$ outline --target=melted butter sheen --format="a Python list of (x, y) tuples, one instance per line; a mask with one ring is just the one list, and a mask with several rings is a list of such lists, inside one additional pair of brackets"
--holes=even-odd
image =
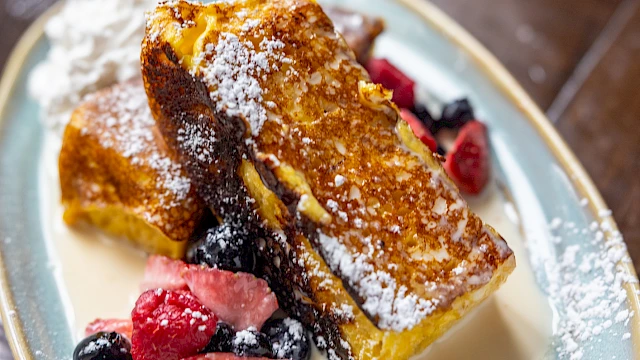
[[(40, 169), (40, 200), (43, 231), (52, 253), (54, 267), (59, 276), (61, 292), (67, 301), (67, 315), (76, 331), (77, 339), (81, 338), (86, 325), (96, 318), (127, 318), (139, 293), (138, 286), (143, 274), (145, 262), (144, 255), (93, 229), (69, 229), (62, 221), (62, 208), (59, 204), (59, 189), (57, 169), (57, 153), (59, 145), (54, 137), (50, 135), (43, 147)], [(517, 258), (519, 264), (507, 281), (497, 292), (415, 359), (423, 360), (440, 359), (530, 359), (541, 358), (548, 348), (551, 331), (551, 311), (535, 282), (532, 270), (529, 266), (522, 236), (517, 225), (504, 213), (505, 200), (495, 186), (481, 199), (469, 201), (472, 208), (481, 218), (490, 223), (507, 239)], [(312, 359), (326, 359), (321, 353), (316, 352)]]

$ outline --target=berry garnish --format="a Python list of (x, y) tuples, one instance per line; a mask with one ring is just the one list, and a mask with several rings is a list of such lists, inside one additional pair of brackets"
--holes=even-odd
[(98, 332), (87, 337), (80, 342), (75, 349), (73, 355), (73, 360), (132, 360), (131, 345), (127, 338), (116, 332)]
[(272, 345), (273, 355), (278, 359), (307, 360), (310, 358), (311, 350), (310, 340), (307, 335), (307, 333), (301, 323), (294, 319), (289, 318), (283, 319), (271, 320), (262, 327), (262, 332), (266, 334)]
[(372, 82), (383, 85), (387, 89), (393, 90), (393, 101), (401, 108), (413, 108), (414, 104), (414, 90), (415, 84), (413, 80), (411, 79), (385, 59), (372, 59), (367, 62), (366, 68), (369, 73)]
[(251, 241), (247, 237), (241, 230), (235, 230), (229, 225), (223, 224), (218, 227), (210, 229), (203, 234), (201, 238), (190, 247), (187, 254), (187, 261), (190, 263), (205, 265), (235, 272), (241, 271), (251, 273), (255, 271), (255, 257)]
[(455, 141), (446, 158), (444, 166), (448, 174), (458, 186), (463, 191), (470, 194), (479, 194), (488, 182), (490, 170), (490, 161), (486, 126), (480, 122), (476, 121), (471, 121), (462, 127)]
[(247, 329), (251, 327), (261, 328), (264, 323), (278, 308), (277, 299), (265, 281), (247, 273), (234, 273), (222, 270), (192, 265), (184, 272), (183, 276), (189, 288), (198, 299), (221, 319), (231, 325), (238, 331)]
[(116, 332), (125, 336), (129, 339), (131, 339), (132, 333), (132, 321), (129, 319), (96, 319), (86, 327), (85, 332), (85, 337), (99, 332)]
[(467, 98), (464, 98), (453, 101), (445, 106), (442, 112), (441, 118), (438, 123), (439, 126), (455, 129), (457, 129), (461, 127), (469, 121), (473, 120), (475, 118), (473, 110)]
[(204, 350), (204, 352), (218, 353), (223, 352), (229, 352), (233, 351), (232, 342), (235, 336), (235, 332), (232, 326), (219, 320), (215, 333), (207, 346)]
[(251, 356), (272, 358), (273, 355), (269, 338), (264, 334), (259, 332), (254, 329), (249, 330), (245, 330), (237, 332), (232, 342), (233, 353), (239, 356)]
[(427, 128), (432, 134), (436, 134), (440, 128), (439, 126), (439, 122), (435, 120), (431, 114), (426, 107), (420, 104), (416, 104), (412, 110), (412, 112)]
[(202, 354), (187, 358), (182, 360), (269, 360), (268, 358), (260, 357), (239, 357), (234, 354), (224, 353), (209, 353), (205, 354)]
[(185, 291), (173, 291), (158, 289), (147, 291), (140, 296), (132, 312), (133, 327), (132, 344), (132, 355), (137, 360), (176, 360), (195, 355), (207, 345), (215, 331), (217, 323), (217, 317), (194, 296), (190, 293)]
[(187, 290), (188, 288), (182, 276), (182, 272), (186, 270), (187, 266), (184, 262), (157, 255), (153, 255), (148, 258), (143, 279), (140, 286), (142, 292), (143, 291), (161, 288), (168, 290)]
[(432, 135), (422, 122), (410, 111), (406, 109), (401, 109), (400, 115), (409, 125), (416, 136), (433, 152), (437, 151), (438, 146), (436, 141)]

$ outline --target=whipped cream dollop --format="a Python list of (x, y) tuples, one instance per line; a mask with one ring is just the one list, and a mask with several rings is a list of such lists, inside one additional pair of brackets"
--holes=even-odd
[(29, 91), (32, 97), (38, 101), (42, 109), (41, 120), (48, 129), (61, 136), (73, 110), (86, 95), (105, 87), (140, 75), (140, 49), (145, 27), (145, 11), (152, 9), (158, 0), (66, 0), (60, 11), (53, 16), (46, 25), (45, 32), (51, 46), (46, 59), (35, 68), (29, 81)]

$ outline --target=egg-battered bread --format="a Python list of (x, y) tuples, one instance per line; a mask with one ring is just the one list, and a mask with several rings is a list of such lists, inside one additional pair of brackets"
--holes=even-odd
[[(174, 160), (169, 160), (164, 141), (158, 132), (149, 111), (142, 82), (138, 80), (118, 85), (92, 96), (76, 112), (66, 133), (62, 153), (60, 174), (63, 185), (63, 203), (66, 207), (65, 220), (72, 225), (82, 218), (111, 233), (128, 238), (143, 249), (151, 253), (158, 253), (178, 258), (184, 255), (186, 241), (196, 225), (205, 205), (190, 188), (187, 197), (182, 193), (189, 180)], [(358, 58), (365, 61), (376, 38), (383, 29), (383, 20), (344, 9), (328, 7), (335, 16), (334, 22), (344, 31), (345, 37)], [(166, 170), (153, 165), (157, 155), (162, 158), (162, 162), (171, 162)], [(148, 150), (139, 157), (131, 152), (143, 147)], [(97, 166), (107, 173), (94, 172), (92, 166)], [(141, 168), (138, 163), (142, 157), (147, 166)], [(79, 152), (79, 147), (88, 147)], [(168, 189), (175, 184), (177, 189)], [(136, 190), (130, 192), (131, 185)]]
[(72, 225), (84, 220), (112, 234), (125, 237), (145, 251), (180, 258), (184, 256), (187, 241), (201, 219), (205, 206), (196, 193), (183, 167), (173, 159), (160, 134), (150, 113), (146, 96), (141, 80), (133, 80), (101, 91), (88, 97), (84, 103), (77, 108), (65, 130), (59, 161), (59, 170), (65, 222)]
[(205, 5), (183, 1), (163, 2), (149, 16), (142, 52), (143, 76), (152, 112), (168, 146), (176, 151), (200, 196), (223, 221), (242, 226), (253, 235), (258, 246), (263, 274), (286, 311), (302, 320), (315, 333), (317, 346), (327, 350), (330, 359), (406, 359), (420, 352), (503, 283), (516, 264), (513, 253), (499, 234), (473, 214), (435, 156), (416, 138), (391, 101), (391, 92), (373, 83), (319, 5), (310, 0), (239, 0)]

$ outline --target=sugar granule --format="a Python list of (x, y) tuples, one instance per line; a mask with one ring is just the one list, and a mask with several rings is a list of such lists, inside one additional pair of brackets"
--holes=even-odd
[[(611, 224), (605, 220), (600, 224), (593, 222), (586, 228), (575, 231), (575, 224), (563, 222), (560, 218), (554, 218), (549, 225), (549, 229), (554, 233), (554, 237), (562, 238), (558, 232), (564, 230), (566, 234), (584, 234), (592, 239), (580, 244), (566, 245), (559, 255), (560, 262), (555, 263), (547, 260), (546, 269), (549, 281), (548, 294), (561, 313), (554, 342), (554, 346), (560, 357), (575, 360), (581, 360), (585, 355), (584, 343), (604, 334), (614, 335), (614, 325), (628, 321), (635, 314), (624, 308), (626, 300), (625, 284), (638, 281), (626, 271), (622, 264), (629, 261), (621, 233), (611, 230)], [(598, 251), (582, 251), (587, 244), (598, 247)], [(599, 211), (599, 216), (611, 216), (610, 211)], [(622, 340), (629, 339), (623, 335)]]

